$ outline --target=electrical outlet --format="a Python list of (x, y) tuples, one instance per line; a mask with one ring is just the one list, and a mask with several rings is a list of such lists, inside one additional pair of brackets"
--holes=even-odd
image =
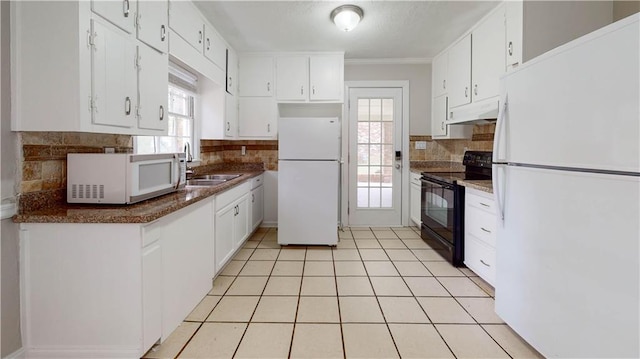
[(415, 144), (415, 149), (422, 149), (422, 150), (426, 149), (426, 141), (416, 141)]
[(104, 153), (115, 153), (115, 148), (111, 147), (105, 147), (104, 149)]
[(241, 155), (244, 156), (246, 155), (246, 146), (242, 145), (244, 146), (241, 146)]

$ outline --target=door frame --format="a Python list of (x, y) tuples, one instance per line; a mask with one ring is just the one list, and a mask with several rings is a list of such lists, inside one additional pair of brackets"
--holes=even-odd
[(345, 81), (345, 105), (343, 106), (342, 137), (341, 185), (342, 191), (340, 206), (340, 210), (341, 226), (350, 226), (348, 213), (349, 201), (349, 156), (350, 120), (349, 116), (350, 104), (350, 89), (355, 88), (402, 88), (402, 136), (402, 179), (401, 184), (402, 188), (401, 195), (401, 226), (408, 226), (409, 222), (409, 159), (409, 81)]

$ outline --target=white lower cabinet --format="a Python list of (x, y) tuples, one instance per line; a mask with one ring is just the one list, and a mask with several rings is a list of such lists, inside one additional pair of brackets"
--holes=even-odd
[(249, 181), (244, 183), (226, 191), (216, 197), (215, 226), (215, 266), (217, 271), (223, 268), (237, 250), (241, 247), (243, 243), (248, 237), (250, 232), (249, 221), (250, 214), (249, 207), (251, 185)]
[(496, 230), (497, 219), (495, 209), (495, 203), (491, 194), (475, 190), (467, 187), (465, 198), (465, 240), (464, 263), (469, 268), (490, 284), (494, 286), (496, 273), (495, 262), (495, 256)]
[(261, 175), (252, 179), (251, 200), (251, 231), (255, 230), (262, 222), (264, 218), (264, 175)]
[(410, 218), (416, 226), (420, 227), (421, 225), (421, 174), (412, 172), (410, 174)]

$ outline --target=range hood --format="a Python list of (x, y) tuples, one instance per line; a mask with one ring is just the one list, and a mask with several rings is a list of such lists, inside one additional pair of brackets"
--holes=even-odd
[(496, 120), (498, 116), (499, 106), (499, 96), (495, 97), (449, 109), (447, 121), (448, 124), (462, 124), (485, 123), (490, 120)]

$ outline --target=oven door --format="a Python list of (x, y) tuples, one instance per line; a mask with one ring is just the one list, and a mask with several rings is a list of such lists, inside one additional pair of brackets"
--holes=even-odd
[(440, 238), (437, 239), (447, 241), (451, 247), (454, 243), (455, 189), (454, 185), (429, 179), (421, 178), (421, 217), (423, 225)]

